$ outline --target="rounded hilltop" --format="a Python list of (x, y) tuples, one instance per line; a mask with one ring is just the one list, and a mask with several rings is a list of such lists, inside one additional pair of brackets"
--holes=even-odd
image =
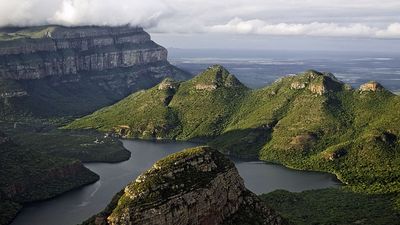
[(198, 90), (204, 90), (211, 91), (216, 89), (220, 87), (245, 87), (234, 75), (230, 73), (227, 69), (220, 65), (214, 65), (209, 67), (204, 71), (192, 79), (195, 85), (195, 89)]

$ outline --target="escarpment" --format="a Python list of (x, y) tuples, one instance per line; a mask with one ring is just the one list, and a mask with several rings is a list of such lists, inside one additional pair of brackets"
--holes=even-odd
[(41, 117), (64, 115), (77, 115), (89, 112), (101, 107), (119, 100), (134, 91), (151, 87), (166, 77), (171, 77), (178, 80), (185, 79), (190, 75), (169, 64), (167, 60), (167, 50), (151, 40), (150, 35), (141, 28), (127, 26), (113, 27), (86, 26), (82, 27), (43, 26), (39, 27), (17, 28), (0, 28), (0, 84), (0, 117), (15, 117), (15, 115), (29, 115)]
[(155, 163), (152, 168), (145, 172), (125, 188), (117, 203), (115, 202), (108, 214), (104, 212), (88, 221), (89, 224), (108, 224), (112, 225), (123, 224), (145, 224), (162, 225), (171, 224), (182, 225), (187, 224), (198, 225), (237, 224), (234, 222), (240, 219), (250, 221), (254, 224), (272, 224), (276, 225), (287, 224), (285, 220), (261, 202), (257, 196), (245, 188), (243, 181), (233, 163), (217, 151), (207, 147), (195, 147), (169, 156)]
[(20, 80), (27, 79), (38, 79), (50, 76), (58, 76), (74, 74), (86, 71), (103, 71), (109, 69), (128, 67), (143, 64), (167, 61), (167, 53), (166, 49), (152, 42), (149, 35), (140, 28), (126, 27), (115, 28), (111, 27), (86, 27), (70, 28), (55, 26), (37, 28), (32, 32), (43, 32), (42, 36), (37, 37), (25, 36), (23, 29), (14, 33), (19, 34), (18, 38), (2, 41), (0, 47), (0, 78)]

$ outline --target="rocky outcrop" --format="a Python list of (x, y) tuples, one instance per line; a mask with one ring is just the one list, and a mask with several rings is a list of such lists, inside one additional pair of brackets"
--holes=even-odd
[(0, 40), (0, 93), (0, 98), (4, 98), (4, 107), (0, 104), (0, 116), (12, 116), (22, 114), (27, 114), (40, 117), (47, 116), (81, 115), (115, 102), (135, 91), (151, 87), (167, 77), (171, 77), (178, 80), (186, 79), (190, 75), (169, 64), (167, 60), (167, 50), (150, 39), (150, 35), (141, 28), (128, 26), (114, 27), (101, 27), (97, 26), (77, 27), (45, 26), (43, 27), (17, 28), (9, 28), (6, 34), (12, 38)]
[(322, 84), (312, 84), (309, 86), (309, 90), (313, 93), (318, 95), (322, 95), (326, 93), (327, 91), (326, 87)]
[(293, 77), (294, 79), (290, 85), (290, 90), (299, 90), (307, 88), (309, 91), (317, 96), (323, 95), (329, 92), (338, 91), (344, 89), (349, 89), (343, 86), (346, 85), (336, 79), (336, 77), (331, 73), (322, 73), (314, 70), (310, 70), (303, 73), (301, 77)]
[(174, 90), (179, 87), (179, 83), (173, 80), (174, 79), (167, 78), (163, 80), (158, 86), (158, 90)]
[(361, 85), (359, 89), (360, 92), (370, 92), (368, 91), (375, 92), (381, 90), (383, 90), (384, 89), (382, 85), (379, 83), (375, 81), (371, 81), (367, 83)]
[(211, 91), (215, 90), (220, 87), (226, 87), (230, 88), (241, 87), (243, 88), (244, 86), (234, 75), (229, 73), (225, 68), (219, 65), (214, 65), (208, 68), (208, 69), (198, 76), (197, 80), (195, 80), (195, 89), (198, 90), (202, 90)]
[(171, 155), (155, 163), (153, 167), (141, 175), (132, 183), (127, 186), (109, 215), (100, 214), (92, 219), (92, 224), (151, 224), (155, 225), (174, 224), (212, 225), (221, 224), (232, 224), (239, 219), (246, 219), (257, 224), (288, 224), (280, 216), (261, 202), (256, 195), (246, 189), (243, 181), (233, 163), (218, 152), (208, 147), (197, 147)]
[(296, 81), (292, 83), (291, 82), (291, 86), (290, 88), (294, 90), (304, 89), (306, 87), (306, 83), (303, 83)]

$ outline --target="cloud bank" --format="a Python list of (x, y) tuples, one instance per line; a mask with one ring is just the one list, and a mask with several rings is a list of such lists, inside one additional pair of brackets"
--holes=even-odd
[(245, 21), (239, 18), (236, 18), (223, 25), (217, 25), (209, 27), (208, 30), (215, 32), (247, 34), (270, 35), (292, 36), (297, 35), (321, 37), (355, 37), (378, 38), (400, 38), (400, 23), (394, 23), (390, 24), (386, 27), (382, 28), (375, 27), (359, 23), (353, 23), (345, 25), (334, 23), (324, 23), (316, 22), (300, 24), (296, 23), (285, 23), (271, 24), (261, 20), (249, 20)]
[(400, 0), (357, 0), (353, 1), (343, 0), (197, 0), (60, 0), (0, 0), (0, 26), (25, 26), (51, 24), (58, 24), (70, 26), (79, 25), (126, 25), (141, 26), (153, 32), (164, 33), (202, 33), (207, 32), (237, 34), (298, 36), (376, 38), (385, 38), (400, 39)]

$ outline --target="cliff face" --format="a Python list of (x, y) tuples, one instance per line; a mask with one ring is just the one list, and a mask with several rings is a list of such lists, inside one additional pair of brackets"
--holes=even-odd
[(220, 153), (208, 147), (198, 147), (192, 149), (188, 149), (170, 156), (157, 162), (151, 169), (141, 175), (132, 183), (125, 188), (123, 194), (119, 197), (118, 204), (114, 204), (108, 215), (104, 213), (92, 219), (92, 224), (152, 224), (156, 225), (171, 224), (215, 225), (220, 224), (237, 224), (236, 221), (246, 220), (252, 224), (287, 224), (284, 220), (272, 210), (262, 204), (258, 197), (247, 190), (233, 163), (227, 159)]
[[(4, 29), (0, 30), (0, 82), (6, 85), (0, 85), (0, 99), (5, 109), (1, 110), (0, 114), (11, 114), (16, 111), (42, 116), (62, 114), (66, 115), (75, 114), (80, 114), (92, 111), (99, 107), (112, 103), (139, 89), (151, 87), (166, 77), (172, 77), (176, 79), (185, 79), (187, 74), (170, 65), (167, 60), (167, 50), (152, 41), (149, 34), (145, 32), (140, 28), (124, 26), (120, 27), (75, 27), (47, 26), (43, 27)], [(46, 104), (51, 110), (44, 109)], [(10, 88), (10, 83), (17, 84)], [(84, 101), (92, 103), (84, 105)], [(80, 105), (75, 108), (74, 103)], [(21, 107), (22, 103), (27, 106)]]
[(0, 54), (0, 58), (2, 62), (0, 65), (0, 78), (13, 79), (39, 79), (48, 76), (58, 76), (70, 74), (77, 74), (84, 71), (100, 71), (123, 67), (128, 67), (142, 64), (167, 61), (167, 53), (166, 49), (152, 42), (149, 35), (140, 28), (123, 27), (119, 28), (95, 27), (68, 28), (58, 27), (49, 27), (43, 37), (37, 38), (19, 38), (15, 40), (9, 40), (1, 43)]

